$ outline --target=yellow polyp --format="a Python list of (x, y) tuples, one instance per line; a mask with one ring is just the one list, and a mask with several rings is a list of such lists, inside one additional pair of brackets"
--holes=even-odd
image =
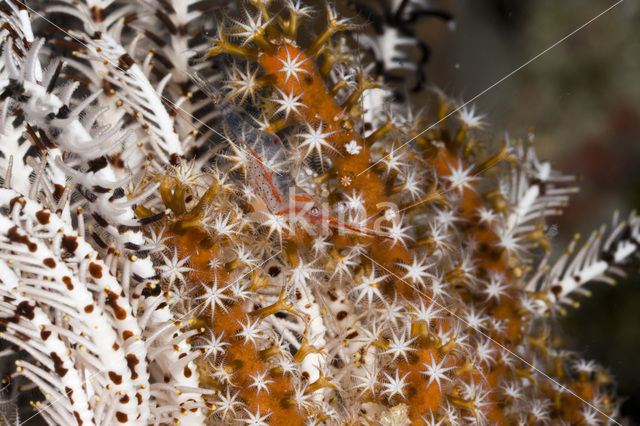
[(515, 159), (509, 154), (507, 145), (503, 144), (502, 148), (498, 152), (482, 163), (478, 164), (473, 167), (473, 174), (476, 175), (480, 174), (492, 168), (500, 162), (503, 161), (508, 160), (515, 164)]
[(427, 341), (430, 335), (429, 330), (429, 325), (424, 321), (413, 321), (411, 327), (411, 335), (416, 336), (422, 338), (423, 341)]
[(257, 33), (254, 37), (252, 41), (259, 47), (259, 52), (273, 52), (276, 47), (269, 40), (276, 37), (276, 31), (273, 26), (267, 26), (261, 33)]
[(475, 373), (477, 373), (477, 369), (471, 361), (472, 360), (466, 360), (463, 366), (455, 370), (455, 376), (462, 376), (466, 374)]
[(368, 79), (364, 74), (364, 72), (360, 72), (358, 75), (358, 86), (348, 98), (344, 102), (341, 107), (345, 109), (349, 109), (355, 105), (356, 105), (363, 92), (366, 90), (376, 88), (382, 87), (377, 83)]
[(269, 127), (265, 130), (272, 133), (276, 133), (287, 127), (291, 124), (291, 121), (285, 118), (281, 118), (270, 122)]
[(542, 353), (546, 355), (548, 352), (548, 344), (547, 340), (548, 336), (547, 334), (542, 334), (541, 336), (536, 338), (537, 337), (529, 336), (528, 338), (529, 342), (539, 349)]
[(243, 368), (245, 362), (241, 359), (235, 359), (231, 361), (227, 361), (226, 365), (223, 367), (226, 372), (230, 374), (234, 374)]
[(372, 134), (365, 138), (365, 143), (370, 146), (379, 140), (388, 133), (394, 128), (394, 124), (390, 118), (388, 118), (384, 125), (375, 130)]
[(250, 314), (255, 317), (262, 319), (279, 312), (286, 311), (298, 316), (298, 313), (292, 309), (293, 303), (287, 300), (285, 294), (285, 288), (283, 288), (280, 293), (279, 299), (273, 304), (268, 306), (251, 312)]
[(283, 21), (282, 25), (281, 25), (284, 29), (284, 37), (291, 39), (295, 39), (297, 34), (299, 22), (297, 14), (292, 11), (290, 11), (289, 21)]
[(461, 268), (462, 266), (463, 265), (459, 264), (452, 270), (445, 274), (445, 280), (449, 282), (456, 282), (462, 280), (466, 278), (466, 275)]
[[(332, 53), (331, 49), (325, 48), (322, 52), (323, 59), (318, 71), (320, 75), (323, 79), (327, 79), (331, 71), (338, 60), (338, 57)], [(340, 80), (330, 89), (333, 96), (337, 95), (338, 91), (341, 87), (348, 87), (348, 83), (344, 80)], [(333, 88), (336, 88), (335, 92), (334, 93)]]
[(453, 140), (452, 147), (453, 151), (458, 151), (462, 145), (462, 143), (468, 139), (468, 126), (463, 122), (462, 122), (459, 127)]
[(273, 345), (269, 347), (258, 352), (260, 358), (265, 361), (272, 357), (280, 354), (281, 352), (280, 347), (277, 345)]
[[(177, 230), (183, 232), (190, 228), (201, 226), (205, 214), (208, 207), (219, 192), (219, 188), (218, 184), (214, 182), (201, 197), (195, 207), (187, 213), (185, 205), (185, 196), (186, 192), (183, 186), (179, 185), (171, 194), (171, 198), (167, 207), (176, 213), (180, 214), (174, 208), (182, 211), (183, 216), (175, 224)], [(162, 185), (160, 189), (162, 195)]]
[(565, 370), (564, 366), (565, 362), (565, 357), (561, 356), (558, 356), (554, 358), (554, 362), (555, 374), (558, 378), (559, 379), (563, 379), (565, 376)]
[(305, 392), (305, 394), (309, 394), (314, 392), (317, 390), (324, 388), (336, 388), (335, 384), (332, 383), (325, 375), (321, 373), (320, 377), (315, 381), (308, 386)]
[(535, 383), (535, 379), (530, 369), (515, 369), (515, 374), (520, 377), (526, 378), (527, 379), (533, 384)]
[(203, 59), (206, 59), (224, 53), (243, 57), (249, 60), (253, 61), (257, 60), (258, 56), (258, 51), (254, 49), (247, 47), (236, 45), (228, 42), (225, 37), (221, 35), (221, 39), (215, 42), (215, 46), (207, 52)]
[(402, 208), (403, 211), (423, 204), (436, 203), (442, 207), (448, 207), (449, 205), (447, 199), (444, 195), (442, 190), (437, 190), (437, 184), (435, 181), (431, 186), (427, 193), (414, 203), (408, 206)]
[(459, 343), (455, 340), (457, 339), (452, 339), (444, 345), (439, 348), (439, 351), (446, 354), (447, 353), (451, 352), (458, 344)]
[(186, 212), (186, 207), (184, 201), (185, 190), (172, 179), (167, 177), (161, 180), (159, 188), (159, 192), (162, 200), (165, 206), (177, 214), (182, 214)]
[(231, 272), (243, 266), (245, 264), (239, 259), (241, 258), (237, 258), (232, 261), (225, 264), (224, 268), (227, 272)]
[(261, 273), (257, 271), (253, 271), (252, 274), (251, 283), (251, 287), (250, 287), (252, 291), (256, 291), (262, 288), (264, 288), (272, 285), (266, 277)]
[(470, 411), (474, 413), (474, 416), (476, 413), (476, 405), (474, 400), (465, 400), (465, 399), (453, 396), (449, 396), (448, 399), (452, 404), (460, 408), (469, 410)]
[(274, 367), (269, 370), (269, 374), (272, 376), (280, 376), (284, 374), (284, 370), (279, 366), (275, 367)]
[(327, 41), (336, 31), (330, 24), (323, 32), (320, 36), (318, 36), (311, 46), (306, 50), (306, 54), (310, 57), (315, 57)]
[(294, 360), (298, 362), (302, 362), (306, 356), (312, 353), (319, 353), (321, 352), (312, 345), (310, 345), (307, 338), (304, 336), (300, 347), (294, 356)]
[(256, 8), (260, 11), (261, 15), (265, 21), (265, 22), (269, 22), (270, 20), (270, 14), (268, 10), (267, 6), (269, 2), (265, 2), (264, 0), (250, 0), (250, 3)]
[(544, 249), (546, 253), (550, 253), (550, 247), (548, 239), (545, 233), (543, 222), (539, 221), (535, 229), (528, 234), (527, 237), (528, 240), (533, 241), (537, 243)]

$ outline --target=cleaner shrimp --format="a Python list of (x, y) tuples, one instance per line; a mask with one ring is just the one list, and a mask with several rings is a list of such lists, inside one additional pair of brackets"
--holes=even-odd
[(247, 161), (244, 167), (248, 183), (270, 213), (281, 216), (285, 215), (308, 228), (306, 224), (325, 229), (333, 229), (344, 232), (351, 232), (356, 234), (389, 239), (389, 237), (378, 231), (346, 223), (325, 212), (315, 198), (297, 186), (293, 177), (290, 172), (269, 168), (263, 158), (267, 158), (273, 162), (283, 161), (285, 157), (285, 147), (278, 136), (250, 125), (241, 112), (232, 102), (222, 100), (220, 93), (195, 71), (186, 72), (198, 87), (214, 101), (220, 108), (228, 141), (237, 152), (239, 150), (235, 143), (240, 143), (247, 155)]

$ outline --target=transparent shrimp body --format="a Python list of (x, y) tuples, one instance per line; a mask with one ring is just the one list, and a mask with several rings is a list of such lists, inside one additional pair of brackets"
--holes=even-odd
[[(227, 135), (232, 138), (234, 143), (240, 142), (248, 153), (248, 159), (245, 169), (249, 184), (272, 214), (285, 215), (303, 225), (321, 226), (325, 229), (332, 228), (374, 237), (389, 238), (376, 231), (344, 223), (325, 213), (313, 197), (298, 187), (291, 173), (282, 167), (286, 160), (286, 152), (282, 142), (278, 136), (272, 133), (261, 130), (249, 124), (238, 109), (230, 104), (225, 104), (222, 109)], [(265, 159), (269, 161), (273, 166), (268, 166)]]
[(190, 73), (193, 80), (219, 105), (224, 122), (225, 132), (232, 143), (241, 145), (247, 155), (247, 160), (244, 166), (248, 182), (250, 186), (272, 214), (283, 215), (288, 215), (298, 220), (302, 219), (308, 224), (315, 226), (320, 225), (324, 228), (332, 228), (369, 236), (388, 238), (380, 233), (369, 229), (358, 227), (344, 223), (323, 212), (320, 206), (312, 196), (296, 186), (295, 181), (290, 172), (283, 168), (286, 163), (286, 152), (282, 142), (278, 136), (272, 133), (261, 130), (250, 124), (250, 120), (236, 107), (230, 102), (219, 102), (220, 96), (216, 90), (210, 87), (206, 81), (196, 73)]
[(296, 184), (291, 174), (282, 167), (286, 159), (286, 155), (282, 142), (276, 134), (260, 130), (249, 124), (235, 107), (227, 104), (222, 109), (227, 136), (235, 143), (240, 143), (246, 152), (247, 161), (244, 166), (248, 182), (251, 187), (265, 204), (269, 211), (276, 214), (287, 209), (289, 204), (289, 195), (292, 189)]

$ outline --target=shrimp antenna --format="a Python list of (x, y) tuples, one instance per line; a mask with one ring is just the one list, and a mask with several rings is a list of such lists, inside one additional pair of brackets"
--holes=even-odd
[(197, 71), (193, 69), (189, 69), (185, 71), (185, 72), (200, 89), (217, 104), (221, 101), (221, 93), (208, 81)]

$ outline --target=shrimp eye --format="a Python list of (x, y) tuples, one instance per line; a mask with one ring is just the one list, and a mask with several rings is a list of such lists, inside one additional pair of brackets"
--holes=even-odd
[(348, 206), (347, 202), (343, 201), (338, 202), (338, 203), (336, 207), (336, 211), (340, 213), (346, 212), (348, 210)]
[(317, 207), (315, 206), (311, 208), (309, 212), (311, 216), (312, 216), (316, 217), (320, 215), (320, 209)]

